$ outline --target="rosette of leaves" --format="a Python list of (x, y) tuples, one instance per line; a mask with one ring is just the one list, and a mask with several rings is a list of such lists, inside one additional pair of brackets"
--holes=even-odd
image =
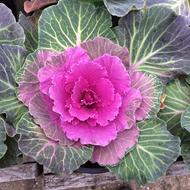
[[(26, 50), (22, 48), (25, 38), (24, 33), (22, 28), (16, 21), (10, 9), (7, 8), (4, 4), (0, 3), (0, 63), (0, 160), (0, 168), (16, 162), (17, 160), (17, 155), (19, 152), (17, 146), (17, 136), (15, 136), (15, 128), (11, 125), (15, 122), (22, 112), (23, 106), (17, 99), (16, 91), (17, 85), (15, 81), (16, 73), (23, 65), (26, 54)], [(6, 163), (4, 162), (6, 159)]]
[[(132, 11), (119, 21), (119, 26), (112, 30), (111, 18), (105, 9), (96, 7), (92, 4), (88, 3), (80, 2), (76, 0), (60, 0), (58, 4), (50, 7), (44, 10), (40, 18), (38, 28), (38, 49), (27, 57), (25, 64), (17, 73), (17, 80), (20, 90), (18, 97), (29, 107), (29, 112), (25, 112), (16, 124), (17, 131), (21, 136), (19, 142), (19, 147), (23, 153), (33, 158), (38, 162), (56, 173), (67, 172), (72, 172), (78, 168), (88, 160), (94, 160), (100, 163), (125, 180), (135, 179), (140, 184), (155, 180), (165, 174), (167, 169), (177, 158), (180, 153), (180, 143), (179, 138), (172, 135), (167, 129), (166, 122), (158, 118), (157, 114), (160, 108), (160, 100), (162, 92), (162, 85), (158, 78), (165, 81), (175, 78), (176, 74), (189, 74), (190, 70), (189, 62), (190, 58), (189, 51), (190, 37), (190, 29), (186, 26), (184, 18), (177, 16), (175, 12), (168, 8), (160, 5), (152, 7), (143, 11)], [(59, 63), (68, 60), (69, 53), (71, 50), (82, 51), (80, 55), (72, 53), (73, 57), (69, 57), (73, 61), (78, 63), (82, 59), (85, 63), (84, 50), (94, 61), (100, 54), (105, 56), (100, 60), (96, 60), (98, 63), (111, 55), (115, 59), (119, 60), (125, 65), (125, 69), (130, 76), (133, 87), (139, 90), (134, 97), (136, 101), (129, 108), (136, 111), (134, 107), (141, 107), (139, 113), (143, 113), (143, 116), (133, 112), (131, 115), (126, 115), (125, 119), (137, 114), (139, 117), (131, 119), (135, 124), (130, 137), (126, 138), (124, 134), (120, 135), (116, 144), (110, 144), (109, 149), (104, 149), (105, 144), (97, 150), (98, 143), (105, 143), (106, 139), (115, 134), (112, 130), (106, 135), (87, 144), (85, 142), (89, 141), (88, 134), (93, 134), (93, 137), (97, 137), (98, 132), (93, 128), (93, 132), (85, 131), (84, 136), (80, 134), (84, 128), (73, 129), (77, 124), (77, 120), (62, 130), (58, 127), (57, 116), (52, 118), (48, 115), (52, 109), (52, 104), (43, 104), (49, 98), (39, 95), (39, 84), (41, 84), (41, 89), (46, 95), (50, 92), (42, 86), (52, 84), (42, 78), (49, 75), (53, 67), (58, 73)], [(94, 92), (88, 90), (87, 96), (89, 101), (93, 98), (94, 102), (99, 102)], [(50, 99), (56, 99), (56, 93), (61, 89), (52, 87)], [(60, 112), (60, 108), (54, 107), (53, 112)], [(71, 141), (60, 141), (65, 137), (70, 138)], [(97, 73), (89, 71), (89, 75), (93, 77)], [(63, 121), (69, 120), (70, 116), (65, 115)], [(143, 100), (143, 104), (139, 104), (140, 98), (142, 94)], [(106, 101), (113, 92), (109, 91)], [(82, 98), (82, 105), (87, 104)], [(93, 125), (94, 120), (91, 120), (89, 125)], [(80, 116), (85, 122), (84, 115), (80, 115)], [(126, 87), (122, 85), (121, 92)], [(74, 117), (80, 117), (76, 113)], [(118, 159), (115, 164), (115, 157)], [(63, 66), (65, 69), (71, 68)], [(119, 105), (113, 104), (114, 107)], [(126, 127), (130, 124), (127, 122)], [(85, 129), (89, 127), (85, 125)], [(79, 139), (77, 135), (81, 135)]]

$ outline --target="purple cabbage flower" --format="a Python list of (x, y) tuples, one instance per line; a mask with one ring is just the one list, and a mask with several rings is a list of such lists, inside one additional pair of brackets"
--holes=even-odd
[(34, 117), (35, 122), (44, 130), (45, 135), (51, 139), (67, 146), (80, 147), (88, 145), (94, 147), (94, 149), (91, 160), (102, 165), (110, 165), (117, 164), (124, 156), (138, 141), (139, 133), (136, 123), (147, 118), (154, 103), (155, 97), (154, 95), (155, 91), (152, 79), (147, 75), (141, 72), (134, 71), (130, 64), (128, 49), (115, 44), (106, 38), (98, 37), (92, 40), (82, 43), (78, 46), (66, 49), (64, 52), (58, 52), (42, 50), (38, 52), (36, 60), (31, 64), (26, 67), (23, 77), (19, 84), (19, 98), (29, 109), (30, 114)]

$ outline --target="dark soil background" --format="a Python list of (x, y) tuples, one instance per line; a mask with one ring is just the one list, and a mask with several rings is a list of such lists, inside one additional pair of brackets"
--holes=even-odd
[(19, 11), (25, 12), (24, 11), (23, 7), (25, 0), (0, 0), (0, 3), (4, 3), (6, 6), (10, 8), (17, 19), (18, 19)]

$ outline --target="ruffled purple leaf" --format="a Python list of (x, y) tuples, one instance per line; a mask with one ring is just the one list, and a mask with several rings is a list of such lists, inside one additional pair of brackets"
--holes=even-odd
[[(41, 52), (36, 51), (28, 56), (25, 62), (25, 64), (23, 68), (17, 73), (17, 80), (19, 84), (19, 93), (18, 98), (26, 105), (28, 105), (31, 98), (37, 94), (38, 92), (39, 94), (39, 87), (38, 72), (43, 66), (49, 64), (47, 63), (53, 59), (54, 64), (54, 68), (59, 62), (60, 61), (53, 58), (56, 57), (57, 53), (55, 52), (43, 51), (39, 51)], [(37, 55), (37, 60), (36, 58)]]
[(66, 145), (71, 145), (75, 143), (71, 141), (65, 136), (65, 135), (62, 128), (61, 127), (61, 121), (58, 114), (52, 111), (52, 106), (53, 102), (49, 99), (49, 97), (43, 94), (36, 94), (31, 100), (29, 104), (29, 107), (30, 113), (35, 119), (35, 123), (39, 124), (42, 129), (47, 137), (54, 140), (55, 141), (59, 141), (61, 144)]
[(114, 43), (110, 40), (106, 38), (101, 37), (97, 37), (92, 40), (90, 40), (86, 42), (82, 42), (80, 45), (81, 47), (87, 51), (91, 59), (94, 59), (99, 57), (105, 54), (110, 54), (108, 55), (116, 56), (122, 60), (122, 62), (124, 65), (124, 66), (128, 68), (129, 66), (130, 59), (128, 49), (127, 47), (122, 47), (117, 44)]
[(118, 134), (116, 139), (111, 141), (108, 145), (104, 147), (98, 146), (95, 147), (92, 158), (92, 161), (98, 162), (101, 165), (113, 165), (118, 163), (124, 156), (124, 155), (134, 147), (138, 141), (139, 133), (139, 129), (135, 126), (134, 125), (131, 129), (123, 131)]
[(22, 135), (21, 136), (19, 140), (19, 147), (20, 149), (24, 154), (33, 158), (45, 167), (56, 173), (64, 173), (62, 172), (70, 173), (74, 171), (79, 168), (79, 167), (90, 159), (92, 154), (92, 148), (83, 146), (84, 147), (70, 146), (66, 146), (59, 143), (58, 142), (48, 138), (40, 127), (34, 123), (32, 118), (31, 117), (27, 112), (21, 119), (18, 123), (18, 125), (17, 132)]
[(138, 72), (132, 72), (131, 75), (132, 83), (132, 87), (139, 90), (141, 94), (142, 97), (142, 101), (140, 107), (136, 110), (135, 115), (136, 115), (136, 119), (140, 121), (151, 117), (156, 115), (160, 109), (160, 100), (163, 88), (163, 87), (161, 83), (157, 78), (157, 77), (145, 74), (146, 73)]

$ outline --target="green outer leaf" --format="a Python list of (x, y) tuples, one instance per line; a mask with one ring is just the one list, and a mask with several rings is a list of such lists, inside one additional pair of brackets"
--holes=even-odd
[(44, 133), (40, 127), (34, 123), (31, 117), (26, 113), (17, 124), (17, 131), (21, 136), (19, 140), (19, 147), (20, 149), (24, 154), (33, 158), (38, 162), (46, 167), (56, 173), (68, 172), (70, 173), (77, 169), (91, 158), (93, 149), (89, 147), (77, 148), (69, 146), (64, 146), (55, 141), (52, 140), (46, 137)]
[(165, 92), (166, 98), (164, 102), (165, 106), (165, 108), (159, 112), (159, 117), (166, 122), (169, 130), (172, 134), (179, 135), (178, 133), (180, 133), (181, 129), (180, 124), (181, 114), (185, 112), (185, 111), (190, 105), (190, 86), (184, 81), (177, 79), (176, 80), (170, 83), (166, 86)]
[(36, 57), (38, 50), (35, 50), (35, 51), (27, 55), (25, 61), (20, 69), (17, 71), (15, 79), (18, 84), (19, 84), (19, 83), (22, 79), (23, 76), (22, 76), (24, 72), (26, 67), (28, 66), (26, 65), (32, 64), (36, 59)]
[(97, 8), (92, 4), (81, 2), (77, 0), (60, 0), (58, 5), (52, 6), (44, 10), (40, 18), (39, 23), (39, 49), (47, 49), (61, 51), (69, 47), (78, 45), (82, 42), (93, 38), (99, 36), (103, 36), (112, 39), (116, 37), (110, 28), (112, 26), (111, 17), (107, 11), (101, 8)]
[(17, 100), (16, 91), (17, 85), (15, 81), (16, 72), (21, 68), (23, 63), (25, 59), (26, 53), (25, 49), (22, 48), (18, 46), (15, 46), (6, 44), (4, 45), (0, 45), (0, 113), (6, 113), (7, 118), (6, 119), (11, 123), (13, 123), (20, 115), (22, 111), (25, 111), (25, 109), (18, 99)]
[(129, 12), (130, 11), (135, 8), (136, 9), (141, 9), (145, 7), (146, 4), (146, 7), (149, 7), (160, 3), (164, 3), (165, 6), (171, 7), (175, 6), (177, 1), (180, 1), (178, 0), (146, 0), (146, 3), (145, 2), (145, 0), (103, 0), (106, 6), (110, 13), (111, 14), (119, 17), (123, 17), (123, 16), (128, 14)]
[(23, 27), (25, 35), (26, 35), (25, 44), (26, 49), (31, 52), (32, 52), (37, 49), (38, 45), (38, 20), (41, 14), (41, 11), (37, 11), (31, 16), (26, 17), (25, 15), (21, 13), (19, 18), (19, 22), (22, 27)]
[(164, 121), (157, 119), (152, 120), (148, 120), (138, 123), (138, 127), (140, 128), (140, 135), (138, 143), (134, 149), (128, 153), (120, 163), (116, 166), (112, 167), (108, 167), (110, 171), (111, 171), (119, 175), (122, 179), (126, 180), (130, 180), (135, 179), (139, 184), (143, 184), (148, 182), (153, 181), (164, 175), (165, 175), (167, 168), (176, 160), (180, 153), (180, 139), (170, 134), (167, 130), (166, 125)]
[(0, 3), (0, 44), (8, 44), (23, 45), (25, 37), (24, 32), (22, 28), (16, 21), (14, 15), (13, 15), (11, 10), (7, 7), (4, 4)]
[(143, 11), (132, 11), (126, 16), (120, 19), (119, 26), (116, 31), (120, 45), (130, 48), (129, 49), (131, 61), (131, 66), (135, 69), (146, 72), (154, 74), (163, 78), (170, 78), (174, 76), (174, 71), (180, 73), (190, 73), (190, 56), (189, 52), (190, 48), (190, 29), (186, 26), (185, 21), (182, 17), (177, 17), (175, 13), (170, 9), (163, 6), (155, 6), (151, 8)]
[[(182, 113), (181, 118), (181, 127), (185, 128), (186, 130), (190, 132), (190, 106), (185, 110), (186, 111)], [(190, 91), (190, 88), (189, 89)]]
[(145, 0), (103, 0), (105, 4), (105, 5), (110, 13), (111, 14), (120, 17), (122, 17), (128, 14), (131, 10), (136, 9), (141, 9), (149, 7), (160, 4), (164, 5), (164, 6), (172, 9), (179, 15), (183, 16), (185, 19), (187, 24), (190, 25), (190, 1), (188, 0), (146, 0), (146, 2), (145, 4)]
[(7, 147), (4, 143), (4, 142), (6, 139), (5, 123), (5, 122), (1, 117), (0, 119), (0, 159), (4, 156), (7, 150)]
[(144, 7), (144, 0), (103, 0), (105, 5), (110, 13), (111, 14), (115, 16), (121, 17), (127, 14), (128, 14), (128, 12), (134, 8), (134, 5), (136, 9), (140, 9)]

